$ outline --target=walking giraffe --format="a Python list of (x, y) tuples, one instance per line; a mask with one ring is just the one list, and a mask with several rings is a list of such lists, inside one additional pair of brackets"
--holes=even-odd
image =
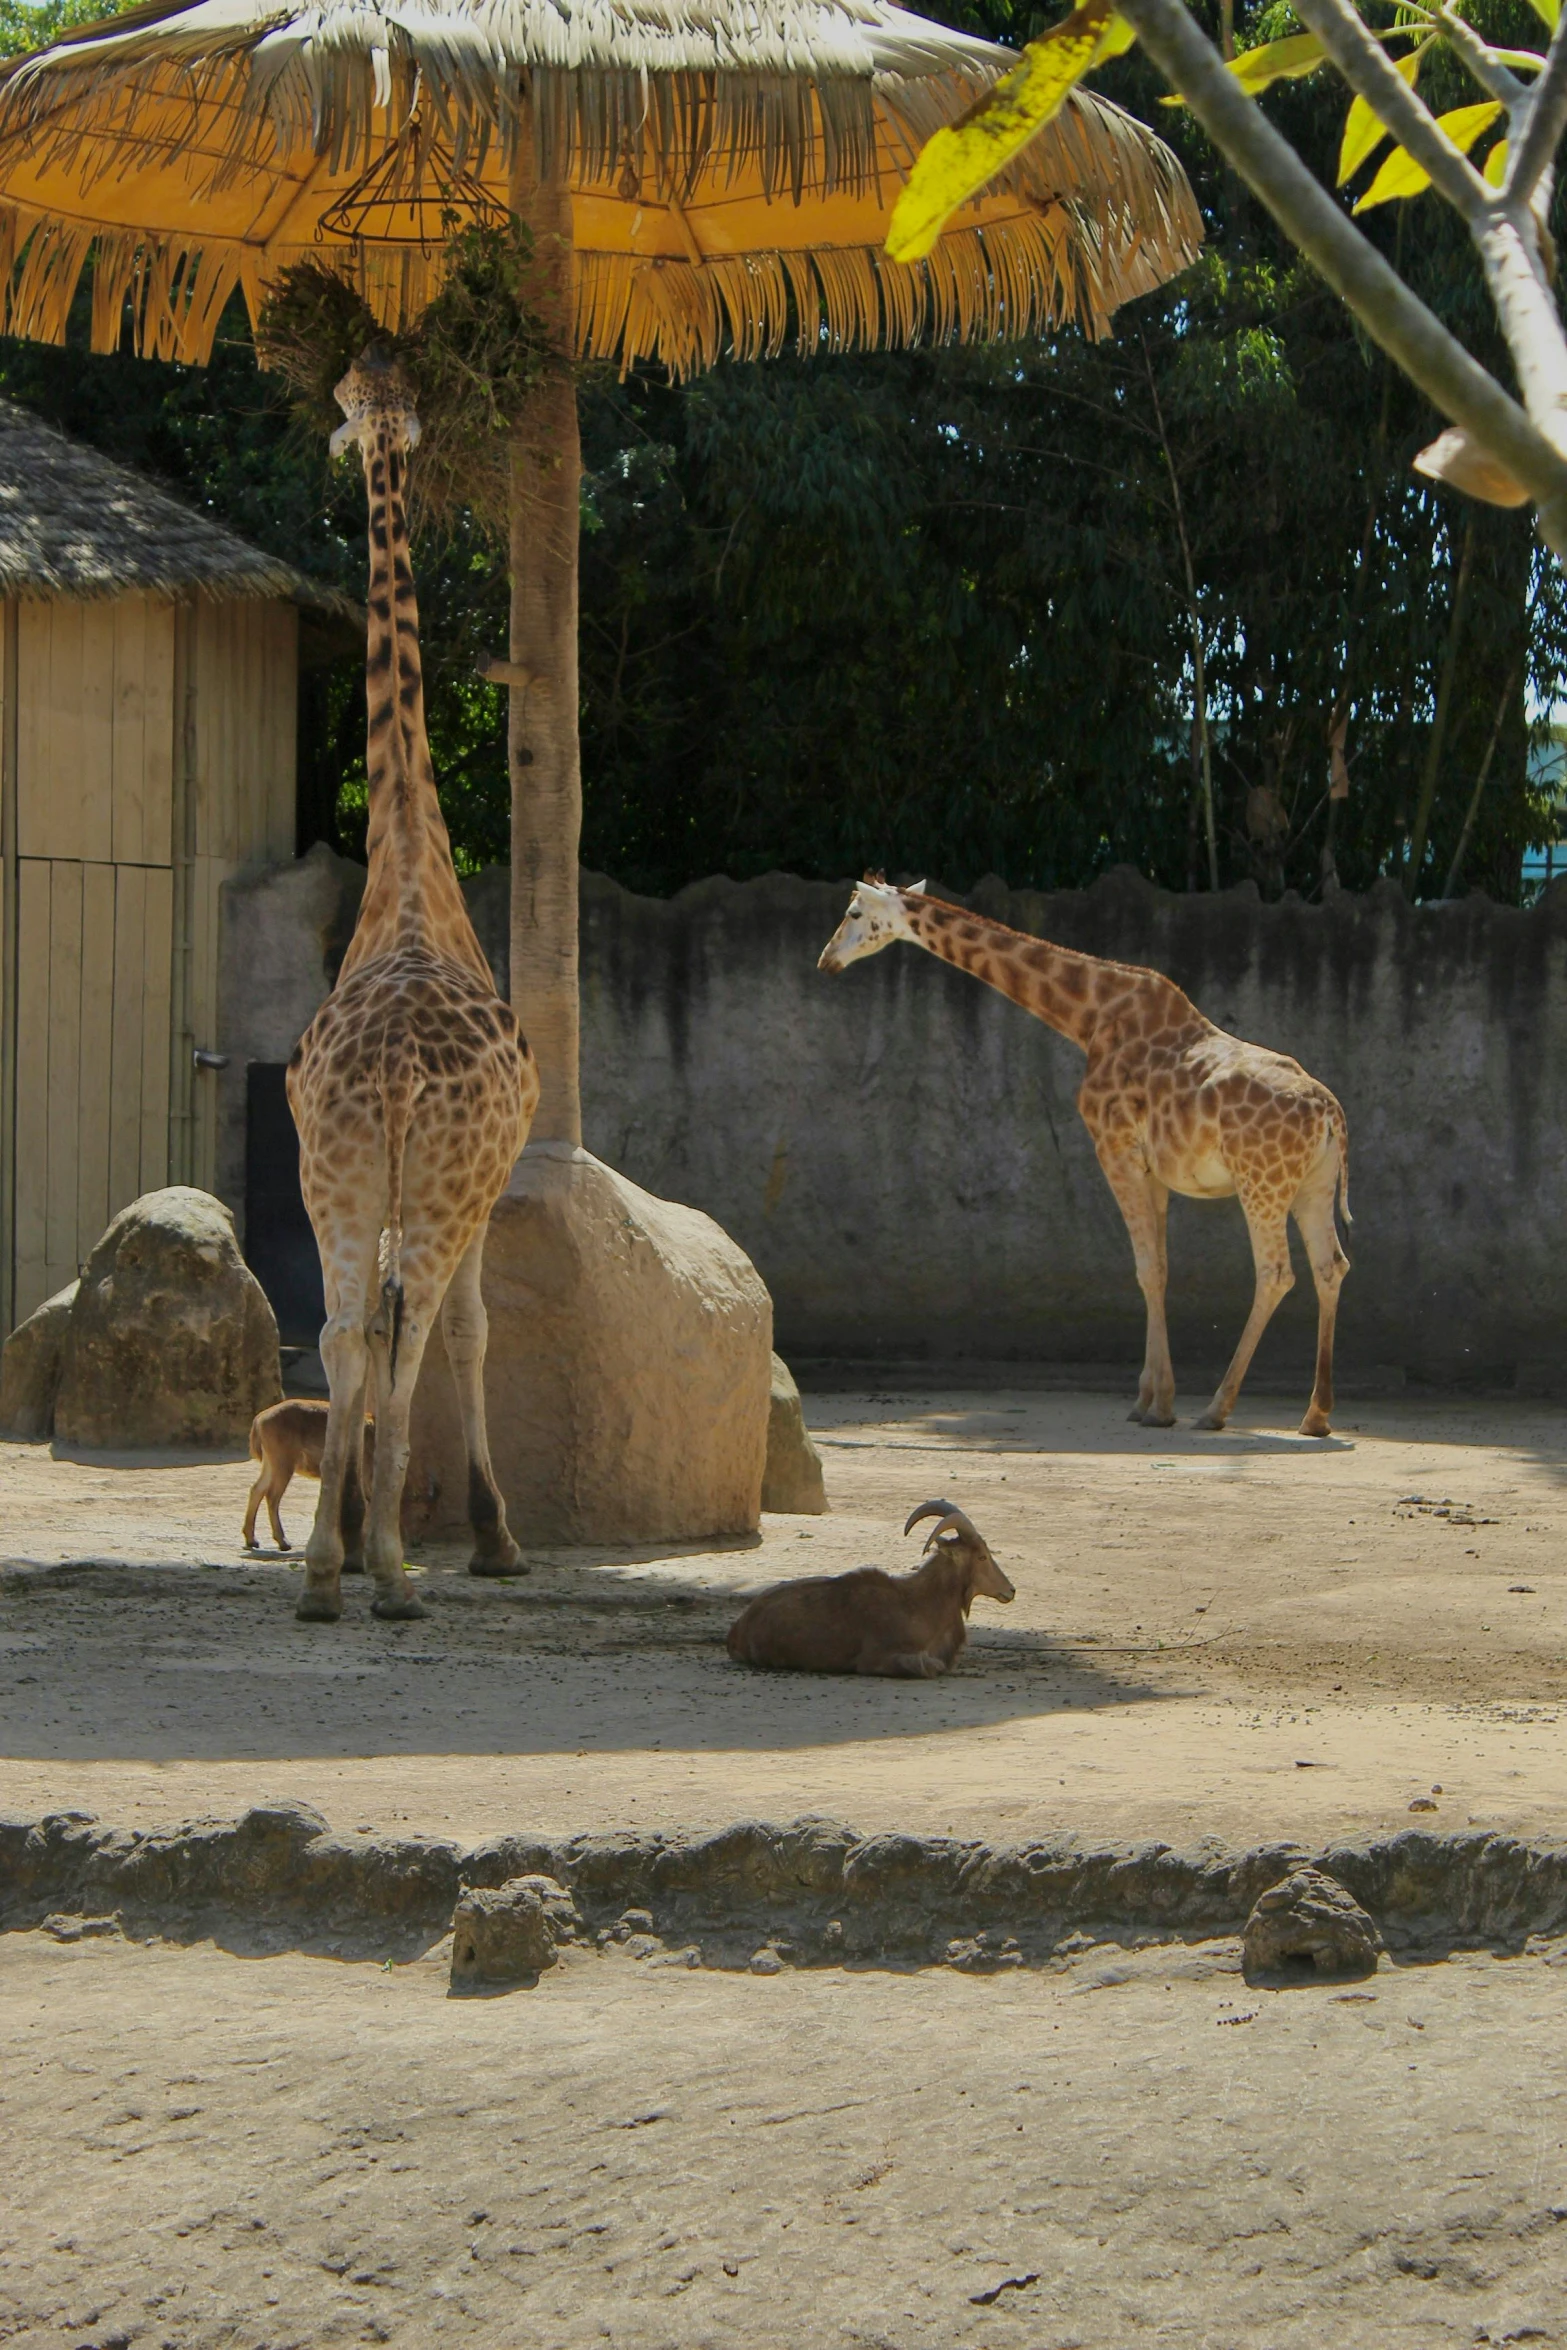
[(1159, 1427), (1173, 1424), (1175, 1387), (1165, 1314), (1167, 1209), (1170, 1191), (1200, 1199), (1240, 1196), (1257, 1272), (1254, 1302), (1238, 1347), (1200, 1427), (1224, 1427), (1264, 1328), (1293, 1282), (1286, 1223), (1292, 1213), (1307, 1248), (1319, 1305), (1315, 1383), (1300, 1433), (1319, 1437), (1331, 1433), (1333, 1341), (1339, 1288), (1349, 1268), (1334, 1220), (1336, 1198), (1347, 1222), (1347, 1121), (1336, 1097), (1286, 1056), (1232, 1037), (1209, 1022), (1174, 983), (1154, 971), (1068, 950), (928, 896), (922, 883), (904, 890), (867, 875), (818, 964), (832, 973), (903, 938), (978, 977), (1074, 1043), (1088, 1055), (1077, 1104), (1128, 1231), (1147, 1312), (1145, 1359), (1132, 1419)]
[(288, 1095), (299, 1135), (302, 1190), (322, 1259), (327, 1315), (320, 1346), (332, 1399), (299, 1617), (330, 1622), (341, 1614), (340, 1572), (355, 1565), (364, 1523), (361, 1458), (367, 1380), (372, 1379), (376, 1441), (365, 1558), (377, 1585), (373, 1613), (398, 1620), (424, 1614), (404, 1570), (400, 1517), (413, 1389), (437, 1310), (460, 1401), (477, 1574), (507, 1574), (520, 1562), (491, 1466), (482, 1387), (487, 1325), (480, 1287), (487, 1219), (524, 1144), (540, 1089), (536, 1065), (511, 1008), (500, 1000), (461, 894), (437, 797), (425, 729), (417, 609), (408, 550), (405, 499), (406, 461), (420, 434), (410, 387), (400, 365), (370, 351), (343, 377), (334, 394), (346, 418), (331, 440), (334, 455), (356, 440), (363, 456), (369, 508), (367, 691), (368, 877), (359, 917), (334, 990), (297, 1046), (288, 1070)]

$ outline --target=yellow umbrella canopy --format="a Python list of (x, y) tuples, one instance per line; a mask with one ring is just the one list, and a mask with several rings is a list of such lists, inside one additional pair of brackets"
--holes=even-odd
[(518, 147), (527, 144), (535, 177), (569, 192), (576, 351), (628, 365), (648, 357), (685, 376), (720, 357), (775, 355), (792, 336), (805, 351), (1028, 335), (1065, 320), (1102, 334), (1117, 306), (1186, 266), (1201, 244), (1201, 218), (1179, 162), (1153, 134), (1105, 100), (1079, 90), (1015, 164), (960, 215), (923, 264), (892, 264), (881, 251), (892, 205), (925, 138), (976, 100), (1013, 61), (1010, 53), (876, 0), (330, 0), (291, 10), (260, 0), (201, 0), (194, 6), (148, 5), (16, 63), (0, 80), (0, 289), (7, 332), (58, 342), (90, 255), (95, 348), (120, 347), (128, 302), (142, 353), (201, 363), (236, 285), (255, 318), (279, 274), (307, 256), (352, 275), (385, 325), (397, 328), (430, 298), (451, 220), (501, 219), (515, 197)]

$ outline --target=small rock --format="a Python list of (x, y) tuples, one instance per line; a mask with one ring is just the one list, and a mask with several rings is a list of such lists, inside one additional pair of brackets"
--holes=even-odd
[(1306, 1963), (1318, 1975), (1354, 1975), (1375, 1972), (1381, 1940), (1373, 1921), (1340, 1883), (1318, 1869), (1304, 1866), (1260, 1895), (1242, 1934), (1245, 1977), (1299, 1971)]
[(270, 1305), (239, 1251), (231, 1213), (217, 1198), (187, 1186), (174, 1186), (146, 1194), (118, 1213), (91, 1252), (64, 1327), (54, 1426), (57, 1439), (89, 1447), (214, 1446), (245, 1442), (253, 1415), (282, 1397), (277, 1326)]
[(749, 1971), (757, 1975), (775, 1975), (783, 1971), (783, 1963), (775, 1949), (764, 1947), (754, 1952), (749, 1962)]
[(80, 1284), (74, 1281), (37, 1308), (11, 1334), (0, 1353), (0, 1434), (36, 1441), (48, 1438), (53, 1433), (56, 1397), (60, 1381), (66, 1330)]
[(761, 1502), (765, 1511), (795, 1514), (822, 1514), (828, 1509), (821, 1458), (805, 1425), (798, 1386), (777, 1352), (773, 1353), (766, 1457)]
[(1430, 1797), (1421, 1796), (1413, 1799), (1408, 1806), (1409, 1812), (1430, 1813), (1437, 1811), (1439, 1807), (1436, 1801)]
[(59, 1942), (67, 1943), (89, 1938), (119, 1935), (122, 1931), (119, 1913), (103, 1916), (80, 1916), (61, 1913), (55, 1913), (43, 1918), (41, 1930)]
[(535, 1874), (515, 1878), (496, 1889), (468, 1889), (457, 1900), (452, 1927), (451, 1989), (459, 1991), (536, 1982), (540, 1974), (556, 1963), (559, 1945), (575, 1940), (580, 1922), (570, 1894), (553, 1878)]
[(654, 1922), (651, 1912), (643, 1908), (633, 1908), (623, 1912), (618, 1922), (617, 1938), (638, 1934), (651, 1935), (655, 1932)]

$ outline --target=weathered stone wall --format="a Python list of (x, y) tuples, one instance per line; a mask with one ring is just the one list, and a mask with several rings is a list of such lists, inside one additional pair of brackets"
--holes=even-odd
[[(1081, 1055), (981, 985), (904, 946), (831, 979), (814, 965), (846, 902), (847, 887), (776, 876), (743, 885), (712, 879), (662, 903), (583, 877), (583, 1106), (588, 1147), (653, 1193), (702, 1207), (744, 1246), (773, 1290), (778, 1348), (788, 1359), (1137, 1365), (1143, 1325), (1128, 1243), (1074, 1107)], [(1354, 1375), (1552, 1384), (1567, 1367), (1567, 888), (1527, 915), (1476, 897), (1447, 908), (1410, 909), (1393, 886), (1319, 906), (1260, 904), (1248, 886), (1216, 897), (1167, 895), (1122, 872), (1086, 891), (1043, 896), (984, 883), (969, 900), (990, 915), (1083, 949), (1163, 969), (1221, 1026), (1293, 1054), (1341, 1096), (1350, 1120), (1353, 1269), (1340, 1319), (1341, 1366)], [(1188, 1394), (1227, 1356), (1251, 1300), (1250, 1254), (1238, 1205), (1173, 1202), (1171, 1215), (1172, 1337)], [(335, 928), (289, 872), (249, 888), (244, 1052), (285, 1059), (302, 995), (263, 1047), (254, 973), (298, 967), (320, 986)], [(1315, 1305), (1298, 1250), (1299, 1283), (1264, 1343), (1257, 1374), (1307, 1388)], [(476, 920), (504, 984), (506, 882), (494, 872), (472, 886)]]

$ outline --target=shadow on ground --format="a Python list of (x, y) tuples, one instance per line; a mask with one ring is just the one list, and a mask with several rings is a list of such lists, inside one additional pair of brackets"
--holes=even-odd
[(689, 1573), (665, 1547), (608, 1564), (540, 1560), (525, 1578), (493, 1584), (433, 1560), (419, 1577), (429, 1613), (423, 1623), (386, 1625), (371, 1617), (369, 1583), (345, 1578), (345, 1618), (336, 1626), (299, 1625), (291, 1612), (299, 1577), (290, 1562), (195, 1568), (79, 1564), (8, 1572), (0, 1624), (0, 1757), (41, 1761), (291, 1758), (443, 1753), (518, 1755), (668, 1748), (695, 1752), (783, 1750), (971, 1730), (1015, 1719), (1178, 1694), (1032, 1632), (975, 1626), (967, 1655), (951, 1677), (923, 1683), (753, 1672), (730, 1663), (722, 1642), (740, 1600), (735, 1587)]

